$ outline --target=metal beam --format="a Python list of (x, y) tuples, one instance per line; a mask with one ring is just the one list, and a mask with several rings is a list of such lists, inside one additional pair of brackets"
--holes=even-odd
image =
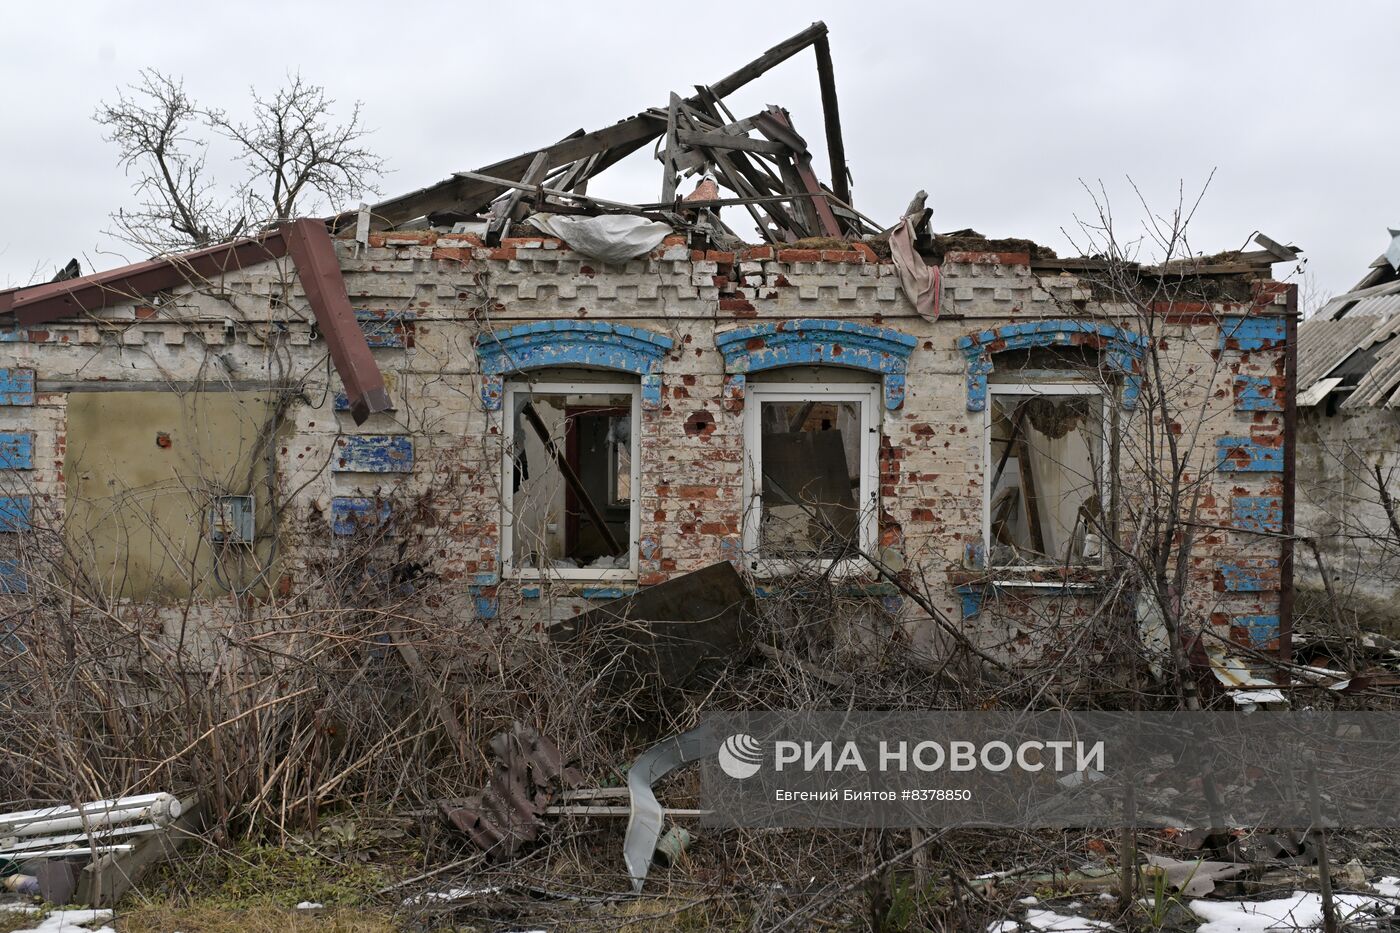
[(373, 413), (393, 410), (382, 375), (352, 309), (336, 253), (324, 220), (302, 219), (283, 225), (281, 229), (307, 298), (346, 392), (352, 416), (357, 424), (361, 424)]
[(259, 237), (231, 242), (190, 252), (147, 261), (67, 280), (0, 293), (0, 313), (10, 310), (19, 326), (33, 326), (135, 301), (175, 287), (208, 285), (225, 274), (285, 256), (287, 250), (281, 229)]

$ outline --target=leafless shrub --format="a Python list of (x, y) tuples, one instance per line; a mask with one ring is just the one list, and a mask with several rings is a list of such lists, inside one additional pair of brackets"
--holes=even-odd
[[(154, 69), (143, 69), (137, 82), (117, 92), (116, 101), (101, 103), (93, 117), (119, 149), (119, 163), (134, 180), (135, 206), (112, 212), (113, 236), (155, 254), (211, 244), (328, 206), (338, 206), (354, 195), (377, 192), (374, 181), (384, 162), (364, 143), (369, 131), (364, 125), (359, 101), (353, 105), (348, 118), (337, 120), (324, 88), (295, 73), (271, 98), (251, 90), (252, 118), (242, 121), (221, 108), (203, 108), (186, 92), (183, 81)], [(211, 133), (232, 145), (232, 161), (243, 166), (245, 177), (233, 186), (210, 171), (207, 161)]]

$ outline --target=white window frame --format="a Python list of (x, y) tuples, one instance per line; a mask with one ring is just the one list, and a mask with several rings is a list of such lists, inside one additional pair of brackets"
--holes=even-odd
[(860, 488), (857, 501), (860, 510), (858, 539), (861, 549), (868, 554), (877, 554), (879, 507), (879, 442), (881, 434), (882, 390), (879, 383), (867, 387), (864, 383), (778, 383), (748, 382), (745, 391), (744, 425), (743, 516), (742, 539), (746, 564), (759, 577), (774, 577), (789, 574), (805, 567), (830, 572), (834, 577), (865, 572), (869, 566), (859, 557), (834, 561), (830, 559), (795, 561), (759, 555), (759, 540), (762, 511), (760, 474), (762, 443), (761, 407), (764, 402), (804, 402), (818, 399), (825, 402), (858, 402), (861, 406)]
[[(1058, 562), (1053, 565), (994, 565), (992, 561), (991, 516), (993, 458), (992, 430), (995, 408), (993, 395), (1035, 395), (1058, 396), (1091, 395), (1100, 397), (1103, 422), (1101, 433), (1102, 447), (1099, 478), (1101, 514), (1108, 515), (1112, 504), (1112, 491), (1109, 487), (1109, 459), (1113, 426), (1111, 406), (1115, 396), (1096, 384), (1083, 382), (1000, 383), (993, 382), (988, 385), (989, 394), (983, 420), (983, 473), (982, 534), (986, 568), (991, 573), (1024, 573), (1065, 567), (1064, 563)], [(1098, 562), (1074, 564), (1073, 568), (1096, 571), (1104, 567), (1105, 546)]]
[[(504, 577), (523, 580), (553, 579), (595, 581), (634, 581), (638, 574), (640, 527), (640, 497), (636, 492), (640, 488), (641, 388), (639, 379), (629, 382), (580, 382), (507, 380), (504, 389), (503, 410), (504, 416), (502, 471), (501, 475), (502, 511), (500, 550)], [(513, 547), (513, 491), (515, 434), (515, 396), (580, 395), (624, 395), (631, 397), (631, 434), (633, 447), (631, 469), (632, 495), (630, 509), (628, 552), (629, 564), (626, 569), (555, 568), (515, 567)]]

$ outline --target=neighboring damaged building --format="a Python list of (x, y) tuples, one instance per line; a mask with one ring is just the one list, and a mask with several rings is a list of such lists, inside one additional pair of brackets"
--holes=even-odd
[[(53, 570), (18, 544), (47, 534), (67, 565), (113, 597), (160, 606), (248, 607), (307, 599), (358, 542), (376, 536), (399, 561), (385, 588), (433, 587), (442, 618), (458, 625), (536, 626), (720, 561), (733, 561), (769, 596), (794, 579), (834, 586), (935, 656), (954, 631), (996, 656), (1076, 651), (1074, 621), (1135, 608), (1122, 576), (1156, 526), (1156, 483), (1172, 442), (1182, 451), (1188, 496), (1177, 503), (1192, 538), (1182, 600), (1189, 621), (1265, 651), (1279, 648), (1291, 605), (1289, 380), (1296, 293), (1270, 277), (1271, 264), (1297, 255), (1281, 247), (1150, 268), (1091, 259), (1064, 260), (1028, 241), (991, 241), (971, 231), (934, 237), (921, 200), (889, 231), (854, 209), (820, 23), (698, 95), (330, 221), (299, 220), (237, 244), (0, 294), (0, 448), (4, 457), (5, 588), (22, 600)], [(822, 184), (789, 115), (776, 107), (736, 121), (721, 100), (759, 73), (811, 45), (819, 55), (831, 180)], [(655, 205), (620, 205), (583, 193), (590, 178), (625, 155), (658, 144), (663, 194)], [(730, 225), (751, 222), (765, 242), (745, 244)]]
[[(1400, 491), (1400, 347), (1400, 231), (1391, 231), (1392, 242), (1385, 255), (1377, 259), (1353, 290), (1333, 298), (1300, 326), (1298, 387), (1299, 427), (1299, 531), (1316, 540), (1334, 595), (1348, 609), (1393, 634), (1400, 619), (1395, 593), (1400, 581), (1400, 510), (1395, 501)], [(1325, 595), (1326, 586), (1313, 558), (1300, 565), (1300, 585), (1315, 595)]]

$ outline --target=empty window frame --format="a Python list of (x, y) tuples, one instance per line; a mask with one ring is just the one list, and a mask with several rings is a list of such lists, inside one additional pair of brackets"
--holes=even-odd
[(508, 382), (503, 408), (506, 416), (503, 494), (502, 550), (506, 575), (525, 578), (550, 577), (566, 579), (630, 579), (636, 577), (639, 504), (634, 492), (638, 487), (638, 461), (634, 446), (640, 430), (639, 382), (566, 381), (564, 376), (557, 381)]
[(749, 383), (746, 390), (743, 541), (753, 571), (783, 574), (803, 567), (825, 569), (835, 564), (853, 567), (861, 552), (874, 553), (877, 531), (880, 386), (863, 383)]
[(1096, 385), (1068, 384), (991, 384), (986, 417), (984, 527), (989, 566), (1005, 568), (1042, 568), (1067, 565), (1100, 566), (1103, 558), (1102, 519), (1108, 504), (1105, 487), (1109, 427), (1106, 397)]

